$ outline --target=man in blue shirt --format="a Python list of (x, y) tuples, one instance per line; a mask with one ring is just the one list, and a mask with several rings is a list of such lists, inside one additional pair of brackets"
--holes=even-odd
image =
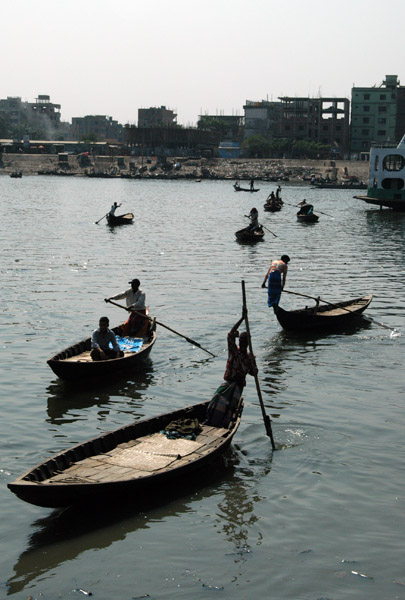
[[(116, 358), (123, 357), (124, 353), (120, 349), (115, 335), (113, 331), (109, 329), (109, 319), (106, 317), (101, 317), (99, 321), (99, 328), (93, 331), (91, 342), (91, 357), (94, 361), (105, 360)], [(112, 348), (108, 347), (111, 341)]]

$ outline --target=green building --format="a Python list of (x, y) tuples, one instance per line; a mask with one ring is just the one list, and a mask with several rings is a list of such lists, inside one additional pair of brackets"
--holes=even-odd
[(397, 75), (386, 75), (385, 79), (379, 86), (367, 87), (353, 87), (351, 103), (351, 141), (350, 146), (351, 154), (360, 158), (368, 155), (371, 144), (398, 143), (404, 134), (403, 127), (404, 123), (402, 107), (405, 95), (405, 86), (400, 86)]

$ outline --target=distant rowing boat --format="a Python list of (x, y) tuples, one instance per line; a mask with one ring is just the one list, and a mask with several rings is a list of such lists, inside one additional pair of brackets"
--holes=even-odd
[(253, 231), (249, 231), (249, 228), (244, 228), (234, 233), (238, 241), (245, 242), (256, 242), (261, 241), (264, 237), (264, 232), (261, 226)]
[(106, 214), (108, 224), (112, 226), (119, 225), (131, 224), (132, 223), (134, 218), (134, 214), (132, 213), (128, 213), (121, 215), (116, 216), (108, 213), (107, 216)]
[(234, 185), (234, 190), (238, 192), (242, 191), (245, 192), (256, 192), (260, 191), (260, 189), (256, 189), (246, 188), (241, 187), (235, 184)]

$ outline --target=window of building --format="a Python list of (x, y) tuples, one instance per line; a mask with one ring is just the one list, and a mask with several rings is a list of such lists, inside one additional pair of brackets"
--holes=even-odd
[(323, 131), (328, 131), (328, 126), (327, 125), (323, 125)]
[(380, 136), (384, 136), (386, 135), (386, 131), (384, 130), (378, 130), (377, 134)]
[(370, 106), (368, 105), (364, 105), (363, 107), (363, 111), (365, 112), (369, 112), (370, 110)]
[(369, 135), (369, 129), (362, 129), (362, 135)]
[(285, 128), (285, 130), (290, 130), (290, 125), (286, 125)]
[(405, 160), (404, 157), (398, 154), (391, 154), (384, 157), (383, 164), (383, 170), (392, 171), (398, 171), (404, 168), (405, 164)]
[(380, 94), (380, 100), (385, 100), (386, 98), (386, 94)]
[(378, 108), (378, 112), (381, 113), (385, 113), (387, 109), (386, 110), (386, 106), (379, 106)]
[(363, 123), (365, 124), (369, 123), (369, 119), (370, 121), (369, 117), (363, 117)]
[(377, 172), (378, 171), (379, 165), (379, 155), (376, 155), (375, 158), (375, 163), (374, 168)]
[(339, 125), (337, 126), (336, 127), (336, 131), (341, 131), (341, 129), (342, 129), (340, 125)]
[(378, 118), (378, 123), (381, 124), (386, 124), (386, 118)]
[(366, 93), (368, 94), (364, 94), (364, 100), (369, 100), (370, 98), (370, 94)]
[(303, 125), (299, 125), (298, 128), (299, 131), (303, 131), (304, 130), (304, 126)]

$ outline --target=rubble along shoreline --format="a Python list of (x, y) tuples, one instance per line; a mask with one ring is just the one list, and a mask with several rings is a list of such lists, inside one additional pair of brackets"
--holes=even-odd
[(166, 164), (158, 162), (153, 158), (121, 156), (90, 156), (88, 164), (81, 164), (80, 156), (69, 155), (67, 162), (60, 162), (58, 155), (36, 154), (20, 154), (2, 153), (0, 157), (0, 175), (10, 175), (16, 172), (21, 172), (23, 176), (42, 175), (66, 175), (144, 179), (166, 179), (173, 180), (180, 179), (247, 180), (268, 181), (293, 184), (309, 184), (312, 177), (341, 181), (346, 177), (352, 177), (364, 182), (368, 179), (369, 163), (361, 161), (297, 159), (251, 159), (189, 158), (168, 158)]

